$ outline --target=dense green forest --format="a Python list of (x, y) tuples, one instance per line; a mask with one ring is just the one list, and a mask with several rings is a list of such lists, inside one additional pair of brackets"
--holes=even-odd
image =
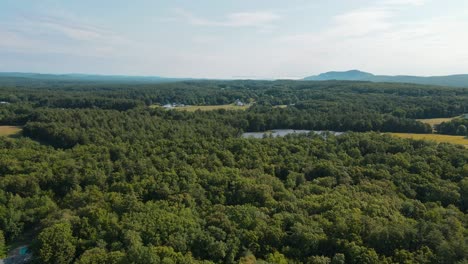
[[(320, 82), (268, 81), (202, 81), (156, 84), (126, 84), (44, 81), (34, 83), (10, 80), (0, 88), (0, 124), (23, 126), (21, 136), (0, 137), (0, 256), (6, 247), (20, 243), (29, 243), (35, 263), (362, 263), (468, 263), (468, 149), (456, 145), (395, 138), (380, 132), (431, 133), (431, 127), (414, 119), (419, 118), (452, 117), (466, 113), (468, 104), (468, 89), (399, 84), (334, 81)], [(237, 99), (255, 103), (246, 111), (202, 111), (190, 112), (148, 107), (155, 104), (178, 103), (194, 105), (231, 103)], [(241, 138), (245, 131), (262, 131), (279, 128), (348, 131), (340, 136), (307, 134), (263, 139)], [(443, 129), (441, 124), (437, 132), (452, 134), (452, 128)]]

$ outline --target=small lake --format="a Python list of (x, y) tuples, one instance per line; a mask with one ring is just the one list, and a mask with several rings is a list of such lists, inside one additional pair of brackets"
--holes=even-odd
[(312, 130), (304, 130), (284, 129), (277, 129), (268, 131), (260, 132), (247, 132), (242, 134), (243, 139), (244, 138), (256, 138), (260, 139), (266, 137), (264, 136), (281, 137), (291, 134), (305, 134), (312, 133), (323, 136), (327, 134), (331, 134), (337, 136), (344, 134), (344, 132), (329, 131), (325, 131), (319, 130), (318, 131)]

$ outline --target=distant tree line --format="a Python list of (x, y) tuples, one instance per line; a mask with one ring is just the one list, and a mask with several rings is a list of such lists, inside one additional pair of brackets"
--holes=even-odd
[[(14, 87), (3, 86), (0, 92), (0, 101), (15, 103), (29, 103), (37, 107), (72, 108), (98, 108), (124, 110), (142, 105), (174, 103), (182, 103), (188, 105), (216, 105), (233, 103), (237, 99), (244, 101), (253, 100), (260, 105), (288, 105), (293, 104), (302, 109), (307, 109), (315, 107), (334, 107), (338, 104), (371, 110), (384, 114), (392, 114), (398, 117), (417, 118), (451, 117), (459, 115), (467, 111), (468, 101), (468, 88), (450, 88), (409, 84), (338, 81), (312, 82), (284, 81), (200, 81), (154, 84), (128, 84), (79, 82), (75, 83), (66, 82), (62, 83), (54, 81), (49, 86), (46, 81), (35, 85), (25, 81), (26, 83), (16, 82)], [(3, 82), (0, 77), (0, 87)]]
[[(104, 109), (125, 111), (155, 104), (182, 103), (190, 105), (219, 104), (231, 103), (238, 99), (245, 101), (255, 101), (255, 106), (244, 113), (228, 114), (222, 111), (215, 113), (213, 118), (219, 118), (239, 129), (246, 131), (259, 131), (276, 128), (313, 129), (323, 129), (341, 131), (367, 131), (431, 133), (430, 127), (414, 120), (418, 118), (449, 117), (463, 114), (468, 103), (468, 89), (458, 88), (449, 88), (402, 84), (332, 81), (325, 82), (261, 81), (203, 81), (157, 84), (121, 84), (65, 83), (55, 82), (49, 87), (46, 81), (34, 87), (27, 86), (27, 83), (14, 88), (3, 87), (0, 91), (0, 100), (11, 103), (6, 105), (0, 105), (0, 124), (24, 125), (28, 122), (34, 122), (39, 112), (49, 108), (68, 109)], [(274, 108), (279, 105), (286, 105), (286, 108)], [(441, 134), (447, 130), (439, 129)]]
[(453, 135), (457, 135), (468, 136), (468, 128), (467, 130), (468, 124), (468, 119), (462, 118), (455, 118), (448, 122), (444, 122), (436, 126), (437, 133), (444, 134)]

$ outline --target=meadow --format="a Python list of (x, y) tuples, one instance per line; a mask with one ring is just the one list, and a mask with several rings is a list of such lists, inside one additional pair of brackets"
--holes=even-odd
[(288, 105), (276, 105), (272, 107), (275, 108), (282, 108), (283, 109), (288, 107)]
[(402, 138), (406, 138), (420, 140), (425, 140), (434, 141), (438, 143), (449, 143), (463, 145), (468, 148), (468, 140), (466, 137), (462, 136), (447, 135), (435, 134), (426, 134), (404, 133), (390, 133), (388, 134)]
[[(248, 109), (251, 105), (248, 105), (238, 106), (234, 104), (226, 104), (222, 105), (195, 105), (179, 106), (168, 109), (175, 109), (173, 110), (183, 111), (194, 112), (198, 110), (203, 111), (210, 111), (223, 109), (226, 110), (244, 110)], [(160, 107), (162, 106), (152, 106), (153, 108)]]
[(16, 126), (0, 126), (0, 136), (9, 136), (17, 134), (22, 130), (20, 127)]
[(445, 118), (440, 118), (422, 119), (418, 119), (416, 120), (430, 125), (433, 127), (440, 124), (444, 122), (450, 122), (452, 119), (457, 118), (460, 116), (455, 116), (457, 117)]

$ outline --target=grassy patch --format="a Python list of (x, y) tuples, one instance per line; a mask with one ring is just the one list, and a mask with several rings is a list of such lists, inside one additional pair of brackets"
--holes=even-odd
[(20, 128), (22, 127), (14, 126), (0, 126), (0, 136), (10, 136), (15, 135), (20, 133), (22, 129)]
[(239, 106), (232, 104), (229, 104), (225, 105), (212, 105), (198, 106), (194, 106), (178, 107), (174, 109), (181, 110), (189, 111), (191, 112), (199, 110), (204, 111), (209, 111), (222, 109), (229, 110), (245, 110), (249, 108), (251, 106), (249, 105)]
[(286, 108), (289, 106), (287, 105), (277, 105), (273, 106), (273, 108)]
[(468, 147), (468, 139), (463, 136), (444, 135), (436, 134), (424, 134), (402, 133), (388, 133), (390, 134), (397, 137), (414, 139), (419, 140), (425, 140), (434, 141), (440, 143), (448, 143), (464, 145), (466, 147)]
[(448, 122), (455, 118), (458, 118), (458, 115), (457, 117), (447, 118), (441, 118), (423, 119), (418, 119), (416, 120), (430, 125), (433, 127), (436, 125), (440, 124), (444, 122)]
[[(182, 111), (186, 111), (193, 112), (198, 110), (203, 111), (209, 111), (222, 109), (227, 110), (244, 110), (248, 109), (251, 105), (238, 106), (234, 104), (227, 104), (225, 105), (193, 105), (170, 108), (171, 109)], [(153, 105), (149, 107), (153, 107), (151, 108), (163, 107), (158, 105)]]

